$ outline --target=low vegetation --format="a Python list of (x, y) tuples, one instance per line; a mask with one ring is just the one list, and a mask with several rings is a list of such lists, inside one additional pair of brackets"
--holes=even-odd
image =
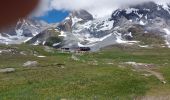
[(63, 39), (60, 37), (49, 37), (46, 41), (45, 45), (50, 46), (51, 46), (52, 48), (53, 44), (57, 43), (61, 43)]
[[(0, 73), (0, 100), (78, 100), (131, 100), (135, 98), (139, 99), (145, 96), (159, 96), (170, 95), (170, 67), (170, 49), (166, 48), (146, 49), (148, 48), (130, 48), (126, 49), (115, 47), (103, 50), (99, 52), (91, 53), (80, 54), (60, 53), (61, 52), (52, 48), (40, 46), (33, 46), (22, 44), (24, 45), (0, 46), (0, 51), (3, 51), (0, 54), (0, 69), (9, 68), (15, 68), (15, 71), (10, 73)], [(131, 62), (151, 64), (155, 65), (152, 71), (158, 72), (162, 74), (166, 82), (167, 83), (162, 83), (157, 77), (145, 71), (141, 71), (135, 70), (132, 66), (123, 64), (126, 62)], [(37, 61), (39, 65), (32, 67), (23, 67), (23, 64), (28, 61)], [(73, 54), (77, 60), (72, 59)], [(7, 54), (6, 52), (2, 50), (6, 50)]]

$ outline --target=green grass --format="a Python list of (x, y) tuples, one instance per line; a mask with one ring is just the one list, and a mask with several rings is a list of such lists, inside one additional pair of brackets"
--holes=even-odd
[[(51, 48), (52, 52), (45, 52), (44, 47), (38, 46), (34, 46), (22, 45), (18, 46), (16, 45), (7, 47), (5, 46), (0, 46), (0, 49), (5, 48), (12, 48), (17, 47), (17, 51), (26, 51), (29, 55), (26, 56), (18, 54), (12, 55), (8, 54), (4, 55), (0, 55), (0, 68), (13, 67), (17, 70), (13, 73), (0, 73), (0, 100), (58, 100), (62, 99), (75, 100), (122, 100), (130, 100), (133, 98), (140, 96), (152, 94), (152, 95), (156, 95), (160, 92), (157, 91), (163, 92), (165, 88), (168, 94), (170, 90), (170, 77), (169, 79), (170, 71), (170, 61), (170, 49), (163, 48), (151, 49), (129, 49), (123, 50), (119, 48), (114, 48), (94, 53), (87, 54), (76, 56), (81, 60), (75, 61), (71, 59), (71, 54), (62, 54), (58, 51)], [(141, 72), (133, 71), (131, 67), (119, 67), (119, 64), (127, 61), (134, 61), (142, 63), (152, 63), (158, 65), (156, 69), (162, 73), (167, 81), (166, 85), (162, 84), (155, 76), (146, 77), (141, 75)], [(38, 61), (40, 63), (37, 67), (31, 68), (25, 68), (21, 65), (28, 60), (34, 61)], [(36, 51), (38, 55), (44, 55), (48, 57), (43, 58), (39, 58), (31, 54), (32, 51)], [(64, 64), (64, 68), (57, 66), (57, 64)], [(98, 65), (91, 64), (97, 61)], [(113, 65), (107, 64), (109, 63), (113, 63)]]

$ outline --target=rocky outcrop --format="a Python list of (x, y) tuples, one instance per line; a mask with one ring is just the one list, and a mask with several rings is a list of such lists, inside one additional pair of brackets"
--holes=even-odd
[(93, 20), (93, 16), (88, 12), (85, 10), (79, 10), (77, 11), (73, 11), (71, 14), (72, 17), (76, 17), (86, 21), (91, 20)]
[(37, 61), (28, 61), (24, 63), (23, 66), (24, 67), (37, 67), (38, 63)]
[(13, 68), (6, 68), (4, 69), (0, 69), (0, 73), (10, 73), (15, 72), (15, 69)]

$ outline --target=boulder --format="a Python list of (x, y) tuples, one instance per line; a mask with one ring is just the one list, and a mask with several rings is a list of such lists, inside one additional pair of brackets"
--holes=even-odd
[(10, 73), (15, 72), (15, 69), (13, 68), (6, 68), (4, 69), (0, 69), (0, 73)]
[(23, 66), (24, 67), (35, 67), (39, 64), (38, 63), (37, 61), (28, 61), (24, 63)]

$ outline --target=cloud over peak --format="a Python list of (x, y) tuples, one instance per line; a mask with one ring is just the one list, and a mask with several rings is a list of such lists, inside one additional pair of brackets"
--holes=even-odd
[(42, 1), (39, 7), (39, 10), (38, 10), (40, 13), (48, 11), (53, 9), (57, 10), (70, 11), (75, 10), (84, 9), (90, 12), (91, 14), (92, 12), (94, 16), (101, 17), (113, 12), (116, 9), (120, 7), (126, 6), (128, 5), (139, 4), (143, 2), (153, 1), (157, 3), (162, 4), (169, 3), (170, 1), (170, 0), (40, 0)]

